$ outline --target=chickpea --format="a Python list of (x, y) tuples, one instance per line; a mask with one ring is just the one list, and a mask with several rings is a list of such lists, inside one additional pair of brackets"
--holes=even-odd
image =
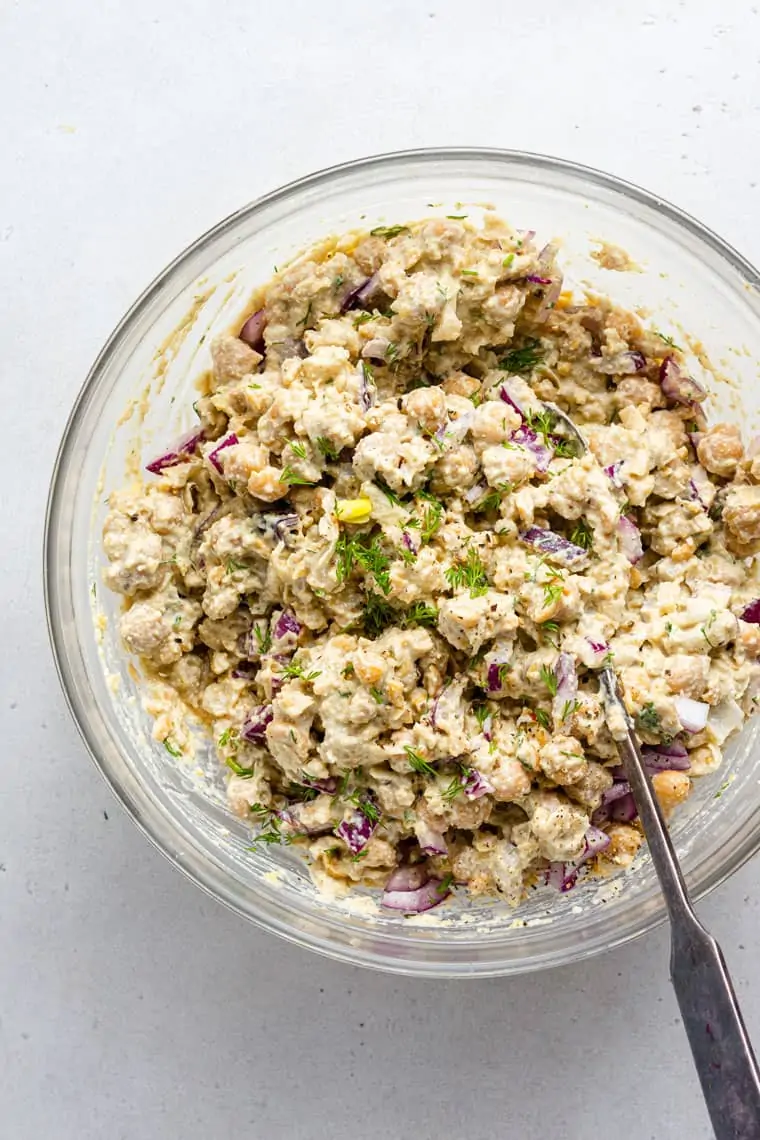
[(285, 496), (288, 492), (288, 486), (280, 481), (280, 471), (272, 466), (265, 466), (262, 470), (252, 473), (248, 480), (248, 491), (254, 496), (266, 502), (273, 502)]
[(446, 403), (444, 393), (437, 387), (415, 389), (404, 398), (405, 409), (409, 417), (427, 431), (434, 431), (440, 426), (444, 419), (446, 412)]
[(735, 425), (722, 423), (716, 425), (701, 435), (697, 448), (698, 458), (706, 470), (723, 478), (731, 478), (735, 475), (737, 466), (743, 455), (743, 448), (740, 431)]
[(691, 781), (687, 773), (674, 771), (657, 772), (652, 778), (652, 782), (659, 804), (666, 817), (670, 816), (676, 807), (687, 799), (691, 790)]
[(443, 391), (450, 395), (458, 395), (466, 398), (470, 397), (480, 390), (481, 386), (480, 382), (476, 379), (462, 372), (456, 372), (451, 375), (443, 382), (442, 387)]
[(632, 862), (643, 841), (643, 836), (636, 828), (623, 824), (614, 824), (608, 830), (610, 845), (604, 853), (604, 858), (620, 866), (629, 866)]

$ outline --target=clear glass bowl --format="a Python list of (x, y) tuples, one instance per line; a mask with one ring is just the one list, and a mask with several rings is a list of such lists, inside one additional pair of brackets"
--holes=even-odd
[[(760, 356), (760, 309), (758, 272), (716, 236), (666, 202), (607, 175), (560, 161), (530, 154), (462, 149), (403, 153), (363, 160), (316, 174), (268, 195), (220, 223), (179, 256), (135, 303), (108, 341), (85, 382), (67, 426), (53, 476), (46, 532), (45, 587), (52, 642), (64, 691), (85, 743), (101, 771), (146, 835), (193, 880), (244, 916), (290, 940), (347, 962), (408, 974), (450, 976), (511, 974), (576, 960), (625, 942), (661, 922), (665, 912), (649, 860), (643, 853), (633, 870), (612, 880), (581, 885), (566, 897), (542, 888), (516, 913), (497, 901), (459, 899), (415, 920), (378, 912), (367, 896), (343, 903), (317, 894), (302, 864), (288, 851), (249, 852), (250, 830), (225, 809), (222, 778), (214, 758), (202, 741), (194, 765), (174, 761), (150, 736), (151, 725), (115, 629), (120, 600), (100, 585), (103, 558), (100, 541), (106, 494), (192, 420), (193, 380), (208, 363), (208, 333), (235, 326), (255, 286), (266, 282), (274, 267), (326, 234), (445, 213), (477, 215), (483, 204), (491, 204), (515, 225), (562, 239), (567, 282), (604, 291), (625, 305), (646, 308), (659, 328), (680, 339), (680, 324), (695, 334), (732, 383), (718, 383), (709, 413), (741, 421), (746, 432), (760, 401), (755, 360)], [(758, 729), (751, 725), (731, 747), (722, 770), (697, 782), (695, 793), (674, 823), (675, 840), (693, 892), (702, 895), (731, 874), (756, 850), (760, 841), (758, 767), (752, 751)], [(609, 273), (590, 258), (591, 240), (602, 238), (623, 247), (643, 269), (642, 273)]]

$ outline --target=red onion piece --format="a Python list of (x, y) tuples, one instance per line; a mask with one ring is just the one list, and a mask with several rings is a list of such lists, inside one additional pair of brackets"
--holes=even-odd
[(553, 700), (553, 717), (556, 725), (564, 719), (563, 715), (569, 703), (573, 703), (578, 691), (578, 681), (575, 663), (573, 656), (564, 652), (559, 654), (554, 669), (554, 673), (557, 683), (556, 693)]
[(483, 736), (488, 743), (492, 742), (493, 738), (493, 716), (490, 714), (483, 720), (482, 731)]
[(471, 800), (476, 800), (483, 796), (494, 792), (494, 787), (488, 779), (480, 772), (474, 768), (469, 768), (462, 772), (460, 780), (466, 797)]
[(489, 490), (489, 486), (484, 482), (479, 482), (470, 487), (464, 494), (465, 501), (472, 505), (475, 504), (485, 497)]
[(426, 863), (402, 864), (392, 873), (385, 886), (385, 892), (408, 892), (418, 890), (428, 882), (429, 876)]
[(407, 550), (415, 554), (418, 552), (418, 547), (412, 535), (407, 531), (402, 532), (402, 543)]
[(471, 426), (475, 412), (465, 412), (455, 420), (447, 421), (439, 427), (435, 433), (436, 440), (447, 448), (459, 445), (464, 439)]
[(371, 820), (360, 808), (356, 809), (348, 820), (343, 820), (335, 829), (335, 834), (345, 841), (353, 854), (358, 854), (366, 846), (377, 826), (377, 820)]
[(704, 702), (697, 701), (687, 697), (680, 697), (675, 700), (676, 713), (683, 730), (691, 734), (698, 733), (706, 727), (710, 706)]
[(637, 810), (633, 794), (629, 792), (612, 803), (610, 810), (610, 814), (613, 820), (617, 822), (631, 822), (637, 817)]
[(256, 351), (263, 353), (265, 347), (264, 342), (264, 331), (267, 322), (265, 309), (262, 308), (250, 316), (243, 325), (238, 335), (238, 337)]
[(251, 711), (244, 722), (241, 732), (243, 738), (253, 743), (262, 745), (266, 743), (266, 728), (272, 722), (274, 714), (271, 706), (261, 705)]
[(646, 368), (646, 360), (643, 354), (637, 350), (627, 350), (608, 357), (594, 356), (589, 363), (594, 370), (608, 375), (624, 375), (637, 373)]
[(323, 779), (318, 779), (310, 777), (306, 773), (302, 773), (300, 778), (297, 782), (304, 787), (313, 789), (326, 794), (332, 795), (336, 792), (338, 785), (338, 780), (334, 777), (330, 777)]
[(585, 850), (579, 861), (584, 861), (595, 856), (608, 848), (611, 842), (610, 838), (604, 831), (593, 825), (588, 828), (585, 836), (586, 846)]
[(402, 911), (408, 914), (417, 914), (422, 913), (436, 906), (447, 898), (451, 892), (449, 887), (444, 885), (442, 880), (433, 878), (416, 890), (408, 891), (386, 890), (381, 899), (381, 905), (386, 908)]
[(615, 463), (603, 468), (604, 473), (610, 480), (613, 485), (616, 489), (622, 489), (623, 484), (619, 477), (619, 473), (623, 465), (623, 461), (616, 461)]
[(491, 654), (488, 659), (487, 670), (487, 683), (488, 691), (493, 693), (502, 690), (503, 686), (503, 681), (507, 671), (503, 666), (508, 665), (510, 660), (510, 656), (507, 652), (502, 650)]
[(217, 457), (220, 452), (229, 447), (238, 445), (239, 441), (237, 435), (232, 432), (220, 441), (215, 448), (210, 451), (207, 457), (210, 463), (212, 464), (219, 474), (223, 474), (223, 468)]
[(526, 417), (523, 409), (510, 393), (506, 384), (504, 384), (499, 391), (500, 399), (513, 409), (521, 418), (524, 421)]
[(631, 793), (631, 788), (630, 783), (626, 780), (616, 780), (610, 788), (605, 790), (602, 794), (602, 804), (607, 805), (613, 803), (618, 800)]
[(630, 563), (635, 565), (643, 556), (643, 548), (640, 531), (635, 523), (625, 516), (621, 516), (618, 521), (617, 527), (621, 550)]
[(668, 356), (662, 362), (659, 373), (659, 382), (665, 396), (669, 399), (681, 404), (688, 405), (704, 401), (707, 396), (707, 392), (696, 380), (682, 372), (681, 368), (672, 356)]
[(698, 502), (703, 509), (707, 510), (707, 506), (701, 496), (699, 490), (698, 486), (694, 479), (690, 477), (687, 489), (689, 498), (693, 501)]
[(510, 442), (522, 446), (534, 456), (537, 470), (544, 473), (548, 468), (554, 455), (553, 451), (540, 442), (538, 434), (526, 425), (522, 425), (510, 436)]
[(165, 469), (183, 462), (194, 453), (199, 443), (204, 440), (205, 434), (203, 429), (196, 428), (181, 437), (163, 454), (146, 465), (146, 470), (154, 474), (159, 474)]
[(414, 825), (415, 835), (422, 851), (427, 854), (432, 855), (446, 855), (448, 851), (446, 840), (444, 834), (436, 830), (419, 817)]
[(760, 599), (756, 599), (747, 605), (740, 616), (743, 621), (753, 624), (760, 624)]
[(599, 642), (587, 637), (586, 636), (586, 641), (590, 646), (594, 654), (597, 658), (604, 659), (609, 652), (609, 645), (604, 642)]
[(545, 277), (535, 274), (525, 275), (524, 281), (537, 284), (544, 286), (552, 284), (552, 277)]
[(365, 279), (347, 293), (341, 304), (340, 310), (342, 314), (353, 309), (362, 308), (368, 303), (376, 290), (378, 285), (378, 275), (375, 274)]
[(579, 567), (588, 561), (589, 556), (587, 551), (548, 529), (532, 527), (526, 531), (519, 534), (520, 540), (527, 545), (531, 546), (545, 554), (550, 561), (569, 567)]
[(285, 637), (289, 634), (299, 635), (302, 627), (294, 615), (287, 611), (283, 611), (278, 617), (273, 630), (273, 638), (280, 639)]
[(686, 771), (690, 769), (689, 755), (683, 744), (677, 742), (670, 745), (642, 746), (641, 751), (645, 768), (650, 775), (663, 771)]

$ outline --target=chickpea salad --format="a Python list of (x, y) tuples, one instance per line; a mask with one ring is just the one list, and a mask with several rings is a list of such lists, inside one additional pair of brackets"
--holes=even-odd
[(191, 714), (208, 728), (228, 777), (228, 802), (252, 827), (252, 844), (295, 844), (304, 851), (316, 883), (381, 887), (382, 905), (411, 915), (438, 905), (456, 888), (500, 895), (514, 906), (544, 882), (566, 892), (581, 878), (630, 865), (643, 838), (605, 714), (596, 671), (613, 662), (661, 804), (667, 814), (688, 797), (693, 779), (719, 767), (725, 742), (754, 710), (760, 685), (760, 592), (754, 556), (760, 549), (760, 462), (732, 424), (707, 424), (703, 385), (689, 375), (681, 348), (606, 298), (565, 293), (556, 249), (487, 212), (481, 227), (460, 216), (387, 226), (325, 243), (275, 275), (238, 331), (215, 338), (195, 409), (198, 426), (148, 465), (149, 479), (111, 493), (104, 531), (107, 585), (125, 597), (120, 626), (125, 648), (141, 660), (155, 736), (173, 756), (192, 755)]

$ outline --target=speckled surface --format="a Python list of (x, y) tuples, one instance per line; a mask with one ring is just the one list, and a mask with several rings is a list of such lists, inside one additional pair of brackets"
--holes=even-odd
[[(0, 283), (4, 332), (0, 365), (7, 420), (2, 451), (3, 647), (0, 663), (3, 751), (0, 802), (0, 1129), (7, 1140), (205, 1140), (235, 1135), (343, 1140), (356, 1137), (581, 1140), (624, 1122), (628, 1140), (701, 1140), (711, 1135), (667, 976), (668, 941), (664, 931), (591, 963), (512, 981), (417, 983), (350, 969), (310, 956), (248, 926), (202, 895), (149, 846), (113, 799), (85, 754), (58, 690), (44, 627), (40, 562), (44, 501), (53, 457), (70, 405), (93, 356), (117, 319), (150, 278), (195, 235), (250, 198), (316, 168), (368, 153), (421, 145), (463, 144), (522, 147), (597, 165), (668, 197), (760, 262), (757, 68), (760, 55), (759, 9), (738, 1), (596, 5), (548, 0), (534, 9), (498, 1), (361, 4), (187, 0), (183, 4), (18, 0), (3, 5), (0, 65)], [(705, 901), (700, 912), (724, 945), (750, 1029), (760, 1041), (758, 861)]]

